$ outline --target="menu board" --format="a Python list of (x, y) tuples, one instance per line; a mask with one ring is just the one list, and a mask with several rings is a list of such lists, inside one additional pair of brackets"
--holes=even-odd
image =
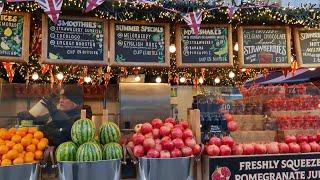
[(199, 67), (222, 66), (232, 66), (233, 62), (232, 49), (232, 29), (230, 25), (202, 25), (199, 31), (199, 35), (197, 37), (190, 28), (186, 26), (181, 27), (177, 24), (176, 31), (177, 60), (177, 65), (180, 67)]
[(242, 67), (256, 68), (273, 67), (290, 67), (291, 51), (291, 47), (290, 42), (291, 32), (289, 27), (281, 26), (272, 27), (256, 26), (251, 26), (249, 27), (240, 27), (238, 30), (239, 54), (240, 63)]
[(170, 66), (169, 47), (170, 43), (170, 39), (169, 28), (168, 24), (156, 23), (132, 22), (124, 23), (112, 22), (110, 26), (111, 26), (110, 40), (111, 40), (110, 54), (110, 58), (111, 64), (115, 65), (126, 66)]
[(0, 15), (0, 57), (1, 61), (25, 62), (27, 62), (29, 57), (30, 25), (30, 15), (27, 13), (4, 13)]
[(295, 48), (298, 62), (300, 67), (320, 67), (320, 30), (312, 29), (306, 30), (308, 29), (299, 28), (301, 29), (294, 29)]
[(43, 16), (43, 48), (42, 55), (44, 63), (61, 64), (71, 64), (94, 65), (106, 65), (108, 60), (107, 57), (107, 23), (101, 19), (91, 18), (69, 17), (61, 17), (58, 21), (56, 25), (50, 20), (45, 16)]

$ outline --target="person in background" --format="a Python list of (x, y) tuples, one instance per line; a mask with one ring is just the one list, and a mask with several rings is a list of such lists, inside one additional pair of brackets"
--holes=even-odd
[[(42, 98), (43, 102), (42, 103), (48, 110), (50, 114), (35, 118), (28, 111), (24, 111), (17, 114), (19, 120), (33, 120), (34, 125), (43, 125), (38, 127), (45, 135), (49, 140), (50, 145), (57, 147), (61, 143), (71, 140), (71, 128), (73, 124), (76, 120), (80, 119), (81, 111), (83, 107), (83, 92), (82, 87), (74, 85), (64, 87), (60, 92), (58, 107), (55, 102), (56, 96), (55, 94), (51, 94), (50, 96)], [(90, 106), (86, 106), (87, 114), (87, 118), (91, 119), (92, 114)]]

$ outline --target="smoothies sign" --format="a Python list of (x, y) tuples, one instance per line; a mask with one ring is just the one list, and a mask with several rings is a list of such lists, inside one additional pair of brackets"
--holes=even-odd
[(305, 179), (316, 180), (320, 179), (320, 154), (316, 153), (312, 153), (308, 154), (300, 154), (276, 155), (258, 156), (218, 157), (209, 159), (209, 180), (219, 180), (223, 179), (236, 180), (299, 180)]
[(291, 54), (290, 37), (291, 33), (288, 27), (259, 27), (240, 27), (238, 31), (239, 50), (239, 54), (240, 62), (242, 67), (260, 68), (267, 67), (290, 67)]
[(232, 66), (233, 61), (232, 58), (232, 30), (231, 26), (227, 25), (218, 26), (210, 25), (202, 25), (199, 32), (198, 36), (194, 35), (192, 31), (189, 27), (183, 27), (177, 26), (176, 29), (177, 59), (178, 66), (200, 67), (217, 66)]
[(93, 64), (102, 65), (107, 64), (107, 49), (106, 36), (106, 27), (105, 23), (101, 20), (96, 19), (92, 18), (86, 19), (87, 18), (64, 17), (59, 19), (57, 24), (55, 26), (51, 21), (44, 17), (45, 26), (43, 29), (44, 33), (44, 41), (43, 56), (45, 57), (44, 62), (49, 63), (55, 63), (82, 64), (87, 65)]
[(111, 23), (111, 53), (110, 57), (111, 59), (111, 63), (116, 65), (133, 66), (169, 66), (169, 54), (168, 50), (169, 46), (169, 29), (167, 24), (147, 24), (136, 22), (137, 23)]
[(9, 14), (1, 14), (0, 19), (0, 56), (1, 60), (5, 61), (9, 61), (22, 62), (28, 61), (29, 51), (29, 43), (30, 15), (26, 13), (11, 13)]

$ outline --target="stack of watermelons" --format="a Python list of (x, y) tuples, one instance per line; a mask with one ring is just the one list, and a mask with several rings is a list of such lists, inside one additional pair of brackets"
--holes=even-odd
[(98, 138), (95, 138), (96, 128), (93, 122), (89, 119), (78, 119), (73, 125), (71, 131), (71, 135), (72, 141), (65, 142), (58, 146), (56, 153), (56, 157), (57, 161), (95, 161), (102, 160), (121, 159), (123, 156), (123, 151), (121, 146), (118, 142), (120, 138), (120, 132), (119, 128), (115, 123), (111, 122), (107, 122), (102, 125), (100, 129)]

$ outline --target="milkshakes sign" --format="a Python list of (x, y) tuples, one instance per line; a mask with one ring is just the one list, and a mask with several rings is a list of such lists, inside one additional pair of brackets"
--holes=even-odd
[(255, 156), (241, 156), (233, 157), (235, 156), (225, 157), (217, 157), (209, 159), (209, 180), (219, 180), (223, 179), (236, 180), (304, 180), (308, 179), (313, 180), (320, 180), (320, 153), (309, 153), (307, 154), (295, 154), (277, 155)]

